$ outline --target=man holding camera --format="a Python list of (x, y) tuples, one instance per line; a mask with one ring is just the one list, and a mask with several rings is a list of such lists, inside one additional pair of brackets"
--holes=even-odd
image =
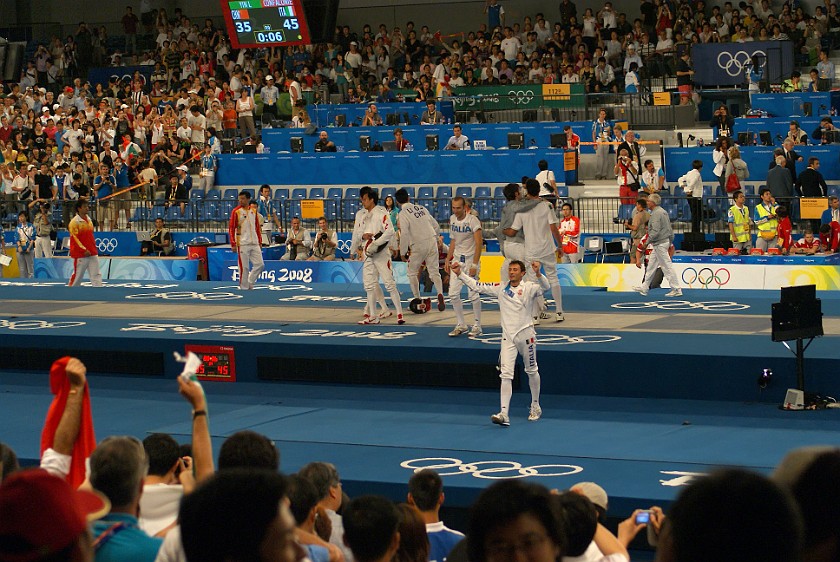
[(327, 219), (323, 216), (318, 219), (318, 223), (320, 230), (316, 235), (312, 250), (313, 250), (312, 256), (308, 258), (308, 261), (335, 261), (335, 252), (338, 241), (336, 232), (329, 229)]
[(40, 204), (40, 212), (35, 216), (33, 224), (35, 231), (35, 244), (34, 249), (36, 258), (53, 258), (53, 253), (51, 239), (52, 228), (50, 213), (51, 210), (49, 202), (44, 202)]
[(174, 249), (172, 241), (171, 233), (164, 225), (164, 219), (158, 216), (154, 222), (155, 228), (150, 234), (150, 240), (141, 242), (141, 256), (151, 255), (158, 256), (163, 256), (171, 254)]
[(286, 253), (282, 259), (289, 261), (306, 261), (309, 255), (309, 251), (312, 246), (312, 238), (311, 234), (308, 230), (301, 228), (300, 218), (294, 217), (291, 222), (291, 229), (288, 231), (286, 243)]
[(619, 156), (614, 168), (614, 173), (616, 177), (622, 205), (630, 205), (635, 202), (638, 192), (639, 187), (638, 178), (638, 170), (635, 163), (630, 157), (627, 148), (622, 148), (619, 152)]
[(15, 233), (15, 242), (17, 247), (18, 257), (18, 265), (21, 278), (32, 278), (34, 275), (34, 263), (33, 250), (35, 242), (35, 230), (32, 224), (28, 222), (27, 212), (21, 211), (18, 216), (19, 221)]

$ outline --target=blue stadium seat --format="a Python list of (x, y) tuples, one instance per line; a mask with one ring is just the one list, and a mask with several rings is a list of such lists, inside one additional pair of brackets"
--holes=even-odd
[(442, 198), (451, 199), (452, 197), (452, 190), (451, 186), (439, 186), (437, 189), (436, 195), (438, 199), (444, 199)]
[(829, 185), (828, 188), (828, 195), (831, 196), (840, 197), (840, 186), (836, 185)]
[(297, 200), (305, 199), (307, 195), (307, 191), (306, 188), (296, 188), (292, 190), (291, 194), (291, 198)]
[(631, 219), (635, 205), (629, 204), (620, 205), (618, 211), (618, 219), (623, 222)]
[(355, 220), (356, 213), (360, 207), (359, 199), (353, 198), (351, 199), (343, 199), (341, 206), (341, 214), (340, 219), (345, 222), (353, 223)]
[[(252, 188), (246, 188), (242, 190), (250, 194), (252, 200), (253, 199), (255, 198), (255, 190)], [(238, 193), (237, 196), (238, 198)]]
[(493, 201), (488, 199), (482, 199), (476, 201), (475, 207), (478, 213), (481, 220), (492, 220), (495, 213)]
[(404, 186), (401, 188), (406, 190), (410, 198), (413, 199), (415, 198), (415, 188), (412, 186)]
[(289, 188), (277, 188), (274, 192), (274, 196), (275, 201), (286, 201), (289, 197)]
[(436, 211), (435, 202), (433, 199), (417, 199), (416, 204), (420, 205), (426, 208), (432, 216), (435, 216)]
[[(468, 198), (472, 198), (473, 187), (469, 186), (464, 186), (460, 187), (457, 187), (455, 192), (456, 196)], [(439, 193), (443, 188), (443, 186), (437, 188)], [(437, 198), (441, 198), (440, 194)]]
[(129, 220), (130, 223), (143, 222), (148, 221), (150, 214), (150, 210), (144, 206), (140, 206), (135, 208), (132, 216)]
[(673, 189), (673, 193), (674, 197), (684, 197), (685, 195), (684, 189), (680, 186), (679, 185), (675, 185)]
[(179, 205), (171, 205), (166, 211), (164, 219), (167, 223), (171, 224), (175, 224), (183, 221), (185, 219), (181, 214)]
[(325, 199), (325, 193), (323, 187), (314, 187), (310, 189), (308, 195), (309, 199)]
[(451, 199), (447, 198), (443, 199), (439, 199), (437, 203), (435, 215), (436, 220), (441, 221), (449, 221), (452, 213), (451, 210)]
[(231, 214), (233, 210), (238, 204), (236, 201), (222, 200), (219, 209), (221, 220), (226, 220)]
[(396, 188), (392, 187), (384, 187), (381, 191), (380, 198), (384, 201), (385, 198), (389, 196), (394, 197), (396, 190)]
[[(417, 199), (431, 199), (435, 198), (434, 191), (433, 187), (421, 187), (418, 192)], [(441, 198), (440, 196), (437, 198)]]
[(223, 199), (228, 200), (236, 200), (238, 197), (238, 190), (236, 189), (225, 189), (223, 196)]
[(152, 221), (158, 218), (165, 218), (166, 210), (163, 206), (156, 205), (150, 210), (149, 217)]
[(208, 191), (205, 198), (208, 199), (215, 199), (217, 200), (221, 198), (221, 195), (219, 190), (214, 188)]
[(209, 222), (215, 222), (223, 220), (220, 215), (220, 204), (214, 201), (205, 201), (199, 210), (199, 220)]
[(199, 189), (193, 189), (190, 191), (189, 198), (192, 200), (200, 200), (204, 199), (205, 194)]
[(504, 191), (504, 187), (506, 186), (498, 186), (494, 188), (493, 193), (493, 198), (496, 199), (505, 200)]
[(708, 184), (704, 184), (703, 187), (703, 198), (708, 197), (713, 195), (713, 190), (712, 185)]
[(343, 198), (344, 191), (343, 188), (329, 188), (327, 192), (327, 198), (332, 199), (339, 200)]
[(749, 196), (756, 195), (756, 191), (754, 186), (752, 185), (744, 185), (743, 187), (742, 185), (742, 190), (746, 196)]
[(476, 199), (486, 198), (487, 199), (491, 198), (491, 189), (488, 187), (476, 187), (474, 195)]
[(691, 223), (691, 211), (687, 199), (680, 199), (678, 205), (678, 215), (677, 222), (686, 223)]
[(328, 221), (335, 222), (338, 218), (338, 201), (334, 199), (327, 198), (324, 202), (324, 215)]
[(301, 201), (294, 198), (293, 200), (286, 202), (287, 218), (291, 219), (295, 217), (301, 217)]
[(672, 222), (676, 222), (679, 217), (679, 211), (678, 206), (675, 205), (667, 207), (662, 207), (667, 211), (669, 218)]

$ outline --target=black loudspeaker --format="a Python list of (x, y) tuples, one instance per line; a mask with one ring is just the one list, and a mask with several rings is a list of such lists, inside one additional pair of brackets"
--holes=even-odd
[(810, 117), (812, 116), (812, 102), (803, 102), (802, 107), (803, 116)]
[(434, 134), (427, 134), (426, 137), (426, 149), (429, 151), (437, 151), (439, 148), (439, 136)]
[(769, 131), (762, 131), (758, 133), (762, 146), (774, 146), (773, 140), (771, 135)]
[(738, 144), (741, 146), (747, 146), (751, 145), (753, 140), (749, 132), (738, 132)]
[(304, 11), (307, 23), (309, 27), (311, 43), (320, 43), (333, 42), (339, 6), (339, 0), (304, 0), (303, 5)]
[(290, 137), (290, 148), (291, 152), (296, 153), (303, 153), (303, 141), (302, 137)]
[(709, 245), (703, 233), (691, 233), (687, 232), (683, 234), (683, 240), (681, 249), (684, 251), (695, 252), (700, 252), (709, 248)]
[(399, 125), (399, 114), (395, 113), (390, 113), (386, 115), (386, 125), (391, 126), (395, 126)]
[(811, 285), (787, 287), (781, 289), (781, 302), (772, 304), (772, 341), (778, 342), (818, 337), (824, 335), (822, 321), (821, 300), (816, 298), (816, 285)]
[(550, 144), (552, 148), (566, 148), (568, 144), (567, 136), (566, 133), (552, 133), (550, 136)]
[(715, 233), (715, 238), (714, 247), (728, 249), (732, 247), (732, 242), (729, 233)]

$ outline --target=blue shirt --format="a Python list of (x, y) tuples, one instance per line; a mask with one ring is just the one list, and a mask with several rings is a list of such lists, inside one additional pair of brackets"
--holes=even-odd
[(426, 524), (427, 535), (430, 543), (429, 562), (444, 562), (453, 548), (465, 537), (462, 533), (449, 529), (441, 522)]
[(154, 562), (158, 552), (163, 542), (161, 538), (151, 537), (139, 528), (137, 518), (124, 513), (110, 513), (102, 519), (94, 522), (91, 527), (94, 540), (109, 529), (114, 524), (121, 523), (126, 525), (113, 534), (97, 551), (95, 557), (95, 562)]
[(493, 28), (501, 26), (501, 21), (500, 17), (502, 8), (500, 4), (494, 5), (487, 5), (488, 25), (489, 30), (492, 34)]
[(118, 170), (115, 166), (114, 169), (114, 174), (116, 181), (116, 187), (121, 188), (129, 187), (128, 167), (124, 165)]
[[(94, 188), (95, 198), (100, 199), (104, 197), (113, 193), (113, 188), (116, 184), (116, 180), (114, 176), (109, 174), (105, 179), (111, 183), (109, 184), (103, 184), (97, 192)], [(102, 175), (97, 175), (94, 180), (94, 185), (96, 185), (103, 181)]]

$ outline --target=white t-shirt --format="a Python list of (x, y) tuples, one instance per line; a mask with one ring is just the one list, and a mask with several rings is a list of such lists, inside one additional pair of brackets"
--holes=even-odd
[(530, 258), (538, 258), (554, 254), (556, 248), (549, 225), (557, 225), (559, 221), (551, 206), (548, 202), (544, 202), (529, 211), (517, 214), (511, 228), (518, 231), (522, 230), (525, 237), (525, 245), (526, 255)]
[(481, 230), (481, 224), (478, 218), (468, 212), (463, 220), (459, 220), (453, 213), (450, 218), (450, 245), (454, 244), (453, 256), (473, 256), (476, 252), (474, 233)]
[(544, 184), (548, 183), (550, 186), (552, 181), (556, 181), (553, 171), (549, 170), (545, 170), (538, 173), (535, 179), (539, 182), (540, 188), (539, 196), (541, 197), (554, 194), (550, 190), (546, 188)]
[(184, 494), (182, 485), (171, 485), (159, 483), (144, 485), (140, 501), (139, 527), (149, 535), (153, 536), (176, 521), (181, 500)]
[(518, 38), (514, 37), (509, 37), (511, 38), (506, 38), (501, 41), (500, 47), (503, 52), (505, 56), (505, 59), (510, 61), (516, 59), (518, 53), (521, 48), (521, 44)]
[(439, 226), (436, 220), (434, 220), (426, 208), (420, 205), (409, 203), (404, 204), (398, 216), (398, 222), (400, 233), (400, 253), (404, 256), (412, 244), (428, 241), (435, 241), (439, 233)]

